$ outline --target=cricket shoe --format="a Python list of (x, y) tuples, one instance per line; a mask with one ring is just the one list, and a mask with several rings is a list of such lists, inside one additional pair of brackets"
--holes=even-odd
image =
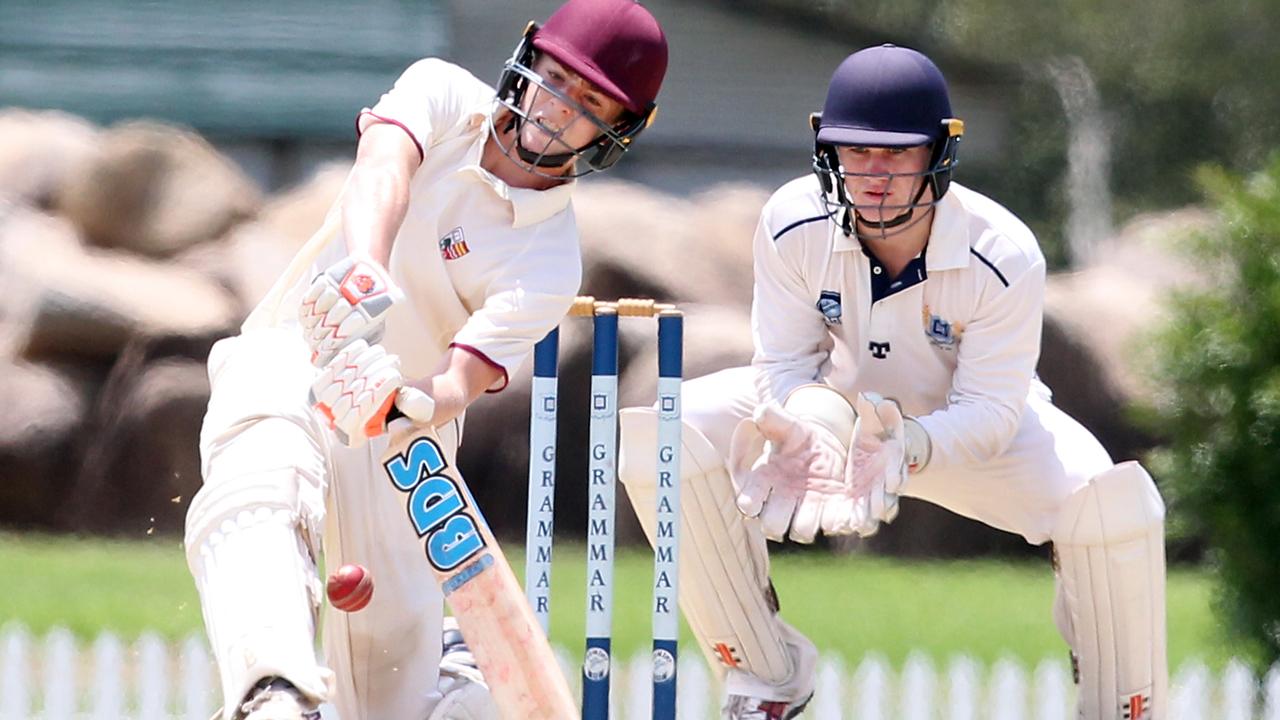
[(781, 638), (786, 647), (792, 663), (792, 671), (790, 677), (781, 682), (769, 683), (739, 668), (728, 669), (725, 680), (726, 701), (722, 711), (722, 720), (791, 720), (798, 717), (812, 699), (817, 671), (818, 652), (812, 641), (780, 618), (776, 618)]
[(262, 680), (252, 689), (234, 717), (238, 720), (320, 720), (321, 716), (317, 704), (307, 699), (290, 681), (277, 677), (269, 677)]
[(798, 717), (808, 704), (812, 697), (812, 693), (798, 701), (778, 701), (735, 695), (729, 696), (723, 711), (723, 720), (790, 720)]
[(476, 662), (459, 629), (455, 617), (444, 617), (442, 637), (442, 655), (440, 666), (438, 689), (443, 697), (429, 716), (427, 720), (501, 720), (498, 710)]

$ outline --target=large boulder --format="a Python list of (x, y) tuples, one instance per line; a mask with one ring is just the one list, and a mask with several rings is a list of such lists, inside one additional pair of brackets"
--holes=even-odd
[(54, 528), (56, 510), (70, 499), (80, 445), (84, 439), (81, 431), (91, 402), (94, 379), (86, 371), (73, 368), (0, 360), (0, 401), (10, 420), (0, 424), (0, 526)]
[(90, 432), (78, 457), (72, 490), (60, 514), (60, 525), (80, 531), (113, 532), (135, 535), (154, 532), (181, 533), (189, 497), (201, 486), (198, 438), (210, 391), (204, 362), (178, 357), (156, 356), (159, 348), (139, 344), (125, 351), (101, 392), (87, 423)]
[(22, 202), (42, 207), (49, 207), (70, 181), (76, 168), (80, 167), (96, 152), (100, 131), (84, 119), (57, 111), (42, 111), (8, 108), (0, 110), (0, 195), (8, 195)]
[(14, 198), (0, 196), (0, 283), (5, 289), (5, 301), (0, 304), (0, 358), (13, 358), (21, 354), (32, 329), (40, 292), (40, 282), (23, 269), (23, 256), (29, 252), (42, 254), (47, 257), (61, 257), (78, 249), (79, 241), (74, 229), (67, 221), (47, 215)]
[(117, 125), (101, 134), (97, 151), (75, 168), (57, 201), (58, 209), (76, 224), (88, 241), (96, 245), (156, 257), (166, 257), (192, 245), (222, 236), (230, 227), (257, 213), (261, 202), (260, 192), (247, 176), (199, 136), (186, 130), (146, 120)]
[(225, 287), (234, 295), (240, 317), (246, 316), (275, 282), (296, 252), (321, 225), (326, 214), (340, 192), (350, 167), (348, 163), (335, 163), (323, 167), (305, 183), (269, 200), (255, 220), (237, 225), (221, 241), (200, 244), (175, 257), (177, 263), (208, 275)]
[(5, 315), (13, 348), (27, 358), (83, 358), (93, 362), (110, 362), (132, 338), (181, 338), (189, 340), (196, 354), (215, 339), (233, 330), (238, 319), (236, 306), (223, 288), (199, 273), (163, 263), (113, 251), (84, 248), (77, 240), (74, 229), (64, 220), (10, 204), (7, 214), (0, 207), (0, 275), (10, 289), (21, 288), (6, 305)]
[(1138, 458), (1158, 440), (1149, 431), (1134, 424), (1131, 408), (1149, 404), (1155, 391), (1148, 374), (1151, 333), (1166, 320), (1167, 296), (1176, 289), (1201, 284), (1203, 272), (1192, 265), (1178, 246), (1191, 234), (1208, 226), (1213, 217), (1207, 212), (1192, 208), (1175, 212), (1138, 216), (1103, 247), (1092, 264), (1078, 271), (1052, 274), (1047, 282), (1044, 332), (1038, 373), (1054, 392), (1055, 403), (1090, 429), (1117, 459)]
[(760, 190), (744, 186), (722, 185), (687, 200), (631, 183), (598, 180), (583, 183), (575, 195), (575, 209), (582, 235), (584, 262), (583, 292), (604, 299), (631, 296), (648, 297), (669, 302), (695, 302), (746, 307), (750, 304), (752, 281), (751, 243), (760, 210), (768, 196)]
[(275, 236), (285, 245), (295, 249), (300, 247), (321, 225), (328, 211), (340, 194), (351, 169), (351, 162), (335, 161), (321, 166), (305, 182), (274, 197), (264, 206), (258, 217), (258, 223)]

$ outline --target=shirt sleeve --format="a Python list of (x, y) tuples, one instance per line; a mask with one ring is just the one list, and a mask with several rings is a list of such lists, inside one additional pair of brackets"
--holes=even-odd
[[(486, 392), (498, 392), (505, 389), (511, 372), (519, 366), (535, 344), (560, 322), (572, 304), (581, 282), (581, 262), (575, 233), (571, 229), (573, 242), (554, 243), (534, 237), (523, 252), (512, 258), (492, 282), (481, 307), (475, 310), (455, 336), (451, 346), (474, 354), (502, 371), (504, 376)], [(554, 232), (548, 228), (538, 231), (542, 233)]]
[(996, 457), (1007, 449), (1018, 430), (1039, 355), (1045, 287), (1045, 266), (1042, 259), (1032, 265), (1011, 284), (990, 283), (978, 313), (964, 330), (958, 350), (958, 361), (946, 407), (917, 419), (932, 439), (932, 456), (925, 471), (960, 463), (981, 463)]
[(427, 58), (412, 64), (398, 79), (392, 89), (385, 93), (374, 107), (362, 109), (357, 119), (357, 134), (361, 133), (371, 125), (380, 122), (394, 125), (406, 132), (416, 145), (421, 160), (426, 150), (440, 140), (442, 135), (493, 96), (493, 91), (463, 68), (436, 58)]
[(815, 380), (828, 354), (826, 326), (806, 287), (801, 269), (800, 245), (787, 246), (797, 252), (785, 253), (782, 243), (801, 243), (802, 236), (789, 236), (776, 242), (763, 213), (754, 238), (754, 282), (751, 324), (755, 349), (752, 364), (761, 371), (757, 374), (762, 400), (782, 402), (792, 389)]

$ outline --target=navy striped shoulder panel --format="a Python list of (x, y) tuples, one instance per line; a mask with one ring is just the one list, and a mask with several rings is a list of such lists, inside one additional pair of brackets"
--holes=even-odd
[(994, 264), (982, 255), (975, 249), (971, 247), (970, 252), (995, 273), (998, 278), (1006, 288), (1010, 285), (1006, 278)]
[(829, 216), (824, 214), (819, 216), (811, 217), (796, 221), (788, 225), (773, 235), (773, 239), (775, 242), (788, 232), (797, 227), (810, 223), (828, 219)]

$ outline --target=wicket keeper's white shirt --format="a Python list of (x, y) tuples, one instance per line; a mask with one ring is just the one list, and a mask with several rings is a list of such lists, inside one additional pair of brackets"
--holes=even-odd
[(896, 279), (825, 213), (816, 178), (810, 175), (781, 186), (764, 207), (754, 240), (753, 365), (761, 369), (762, 397), (782, 401), (790, 390), (803, 383), (823, 380), (851, 398), (866, 390), (899, 400), (905, 413), (917, 417), (933, 441), (930, 468), (988, 460), (1000, 454), (1014, 438), (1029, 392), (1048, 392), (1035, 377), (1041, 331), (1046, 264), (1031, 231), (1010, 212), (987, 197), (954, 183), (937, 207), (928, 246)]
[[(570, 201), (573, 182), (542, 191), (511, 187), (479, 166), (494, 105), (494, 90), (462, 68), (438, 59), (424, 59), (410, 66), (373, 108), (361, 111), (356, 124), (359, 132), (380, 121), (401, 127), (417, 145), (422, 161), (411, 182), (408, 211), (395, 241), (389, 264), (391, 275), (408, 297), (388, 314), (384, 346), (400, 356), (406, 377), (416, 378), (428, 375), (451, 344), (472, 353), (505, 372), (504, 377), (491, 391), (505, 388), (507, 373), (516, 368), (536, 342), (561, 320), (578, 290), (581, 279), (581, 261), (576, 222)], [(262, 302), (280, 305), (268, 313), (254, 313), (278, 322), (295, 322), (297, 304), (314, 276), (346, 255), (344, 238), (337, 236), (321, 248), (310, 250), (311, 262), (282, 297), (272, 293)]]

